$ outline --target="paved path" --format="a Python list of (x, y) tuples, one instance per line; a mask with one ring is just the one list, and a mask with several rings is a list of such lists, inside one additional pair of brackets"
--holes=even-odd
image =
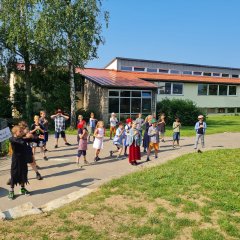
[[(160, 153), (158, 159), (150, 158), (153, 160), (145, 164), (146, 156), (144, 153), (142, 156), (142, 163), (137, 166), (132, 166), (128, 164), (128, 160), (125, 158), (118, 160), (109, 157), (109, 150), (115, 147), (112, 143), (112, 141), (106, 140), (104, 143), (104, 149), (100, 154), (102, 160), (97, 163), (93, 163), (94, 153), (92, 148), (92, 144), (89, 144), (89, 149), (87, 153), (87, 158), (91, 165), (85, 166), (81, 169), (77, 168), (75, 162), (76, 151), (77, 147), (76, 142), (76, 136), (68, 136), (68, 141), (74, 145), (70, 146), (65, 146), (61, 140), (58, 149), (53, 149), (54, 143), (53, 136), (50, 136), (47, 155), (50, 159), (47, 161), (41, 160), (41, 156), (38, 152), (36, 156), (38, 165), (41, 167), (40, 173), (45, 178), (41, 181), (36, 180), (34, 172), (29, 167), (29, 178), (30, 184), (26, 187), (31, 192), (32, 196), (18, 196), (15, 200), (11, 201), (6, 197), (8, 193), (8, 187), (5, 182), (9, 179), (10, 159), (0, 159), (0, 208), (3, 212), (8, 209), (30, 201), (34, 206), (39, 207), (50, 201), (85, 187), (92, 189), (96, 188), (105, 182), (110, 180), (143, 168), (163, 163), (169, 160), (186, 153), (194, 152), (193, 145), (194, 141), (194, 137), (183, 138), (181, 141), (182, 148), (178, 149), (172, 149), (171, 143), (171, 139), (167, 138), (165, 143), (161, 143)], [(222, 134), (218, 134), (206, 136), (206, 146), (205, 150), (227, 148), (240, 148), (240, 133), (224, 133)], [(15, 192), (19, 192), (19, 187), (16, 187)]]

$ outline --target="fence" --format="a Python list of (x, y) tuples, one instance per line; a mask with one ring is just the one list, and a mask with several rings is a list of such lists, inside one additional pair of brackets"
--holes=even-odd
[(8, 153), (9, 149), (9, 143), (8, 139), (10, 132), (9, 132), (7, 120), (5, 119), (0, 118), (0, 134), (1, 132), (0, 137), (0, 156), (6, 155)]

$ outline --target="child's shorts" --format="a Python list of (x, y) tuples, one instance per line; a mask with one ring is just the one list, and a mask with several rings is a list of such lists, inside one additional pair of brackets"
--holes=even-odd
[(80, 155), (86, 156), (86, 150), (78, 150), (78, 152), (77, 156), (80, 157), (82, 156)]
[(62, 138), (65, 138), (65, 131), (60, 131), (62, 132), (55, 132), (55, 138), (57, 138), (58, 140), (60, 134)]
[(123, 145), (119, 144), (115, 144), (115, 145), (119, 151), (120, 148), (123, 148)]
[(159, 150), (159, 143), (155, 143), (151, 142), (149, 144), (149, 148), (150, 150), (154, 149), (155, 150)]
[(32, 142), (31, 146), (34, 147), (43, 147), (45, 145), (44, 141), (40, 141), (38, 142)]
[(173, 135), (173, 140), (175, 141), (180, 140), (180, 132), (174, 132)]

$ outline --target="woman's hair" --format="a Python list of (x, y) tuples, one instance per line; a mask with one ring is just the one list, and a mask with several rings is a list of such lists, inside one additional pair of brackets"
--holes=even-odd
[(104, 122), (102, 121), (98, 121), (96, 127), (97, 129), (100, 125), (101, 123), (104, 127)]
[(34, 119), (36, 118), (40, 118), (39, 117), (38, 115), (34, 115)]
[(81, 117), (83, 120), (83, 115), (78, 115), (78, 119)]
[(17, 131), (18, 131), (22, 128), (18, 125), (16, 125), (11, 129), (13, 130), (11, 130), (13, 135), (15, 135)]

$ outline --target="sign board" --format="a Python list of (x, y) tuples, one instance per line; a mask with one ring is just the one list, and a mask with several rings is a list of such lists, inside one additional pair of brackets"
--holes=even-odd
[(7, 127), (1, 130), (0, 131), (0, 142), (2, 142), (10, 138), (11, 136), (12, 138), (12, 135), (10, 131), (9, 127)]

